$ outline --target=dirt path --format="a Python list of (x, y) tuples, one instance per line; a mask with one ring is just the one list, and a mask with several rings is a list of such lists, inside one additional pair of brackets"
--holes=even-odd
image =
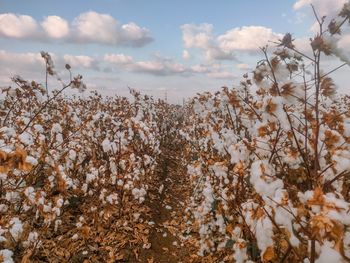
[(161, 146), (162, 154), (161, 158), (158, 162), (159, 164), (158, 173), (159, 179), (159, 184), (155, 186), (153, 191), (150, 192), (149, 205), (152, 211), (152, 217), (154, 224), (150, 234), (151, 249), (143, 250), (140, 257), (141, 262), (153, 263), (178, 262), (194, 262), (195, 248), (187, 233), (185, 211), (186, 207), (186, 203), (189, 199), (190, 193), (190, 187), (188, 179), (186, 175), (186, 167), (183, 166), (181, 144), (176, 138), (171, 137)]

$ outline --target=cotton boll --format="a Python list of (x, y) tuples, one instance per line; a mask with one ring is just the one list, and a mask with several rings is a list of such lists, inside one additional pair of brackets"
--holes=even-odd
[(248, 261), (247, 248), (246, 241), (242, 239), (238, 239), (235, 243), (233, 247), (234, 251), (234, 253), (233, 257), (234, 257), (236, 263), (242, 263), (246, 262), (247, 259)]
[(19, 135), (19, 139), (24, 145), (28, 146), (33, 145), (34, 141), (34, 140), (31, 134), (27, 132), (23, 132), (23, 133)]
[(0, 250), (0, 256), (2, 257), (3, 263), (12, 263), (14, 262), (12, 258), (13, 254), (13, 252), (11, 250), (7, 249), (2, 249), (4, 250)]
[(326, 242), (320, 247), (321, 251), (319, 256), (316, 260), (315, 262), (318, 263), (329, 263), (331, 262), (344, 263), (346, 262), (343, 258), (339, 253), (339, 252), (332, 248), (332, 246), (330, 242)]
[(15, 217), (10, 220), (11, 229), (10, 227), (9, 231), (14, 239), (17, 240), (19, 239), (21, 235), (23, 230), (23, 226), (22, 223), (19, 218)]
[(283, 181), (279, 179), (274, 177), (275, 173), (273, 167), (269, 164), (267, 160), (258, 160), (253, 163), (251, 167), (251, 176), (250, 181), (254, 187), (257, 193), (258, 193), (262, 196), (266, 196), (273, 197), (275, 193), (276, 190), (283, 188)]

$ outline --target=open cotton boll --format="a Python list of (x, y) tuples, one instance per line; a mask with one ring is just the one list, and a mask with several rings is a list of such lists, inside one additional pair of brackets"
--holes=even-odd
[(275, 177), (275, 172), (273, 168), (268, 162), (268, 160), (258, 160), (254, 162), (253, 163), (251, 167), (251, 174), (250, 181), (251, 183), (254, 187), (257, 193), (258, 193), (262, 196), (273, 197), (277, 189), (282, 189), (283, 187), (283, 181)]
[(33, 144), (34, 142), (33, 136), (30, 133), (26, 132), (22, 132), (24, 133), (20, 134), (18, 138), (19, 138), (19, 139), (24, 145), (29, 146)]
[(243, 263), (247, 261), (245, 260), (248, 260), (247, 250), (247, 246), (246, 241), (242, 239), (238, 239), (235, 243), (233, 247), (234, 251), (234, 255), (233, 256), (235, 260), (236, 263)]
[(4, 250), (0, 250), (0, 256), (2, 257), (3, 263), (12, 263), (14, 262), (12, 258), (13, 254), (13, 252), (11, 250), (7, 249), (2, 249)]
[(21, 235), (23, 230), (23, 226), (22, 223), (19, 218), (15, 217), (10, 220), (10, 222), (11, 228), (9, 230), (12, 236), (15, 240), (17, 240), (19, 239)]
[(321, 251), (319, 256), (315, 262), (318, 263), (329, 263), (331, 262), (344, 263), (346, 262), (343, 258), (339, 253), (339, 252), (332, 248), (332, 244), (329, 242), (325, 242), (321, 247), (320, 249)]

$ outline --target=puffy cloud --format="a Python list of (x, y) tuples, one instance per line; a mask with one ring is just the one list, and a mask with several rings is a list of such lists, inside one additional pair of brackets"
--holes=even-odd
[(118, 45), (140, 47), (145, 45), (153, 40), (148, 29), (143, 28), (132, 22), (125, 24), (121, 24), (114, 18), (107, 14), (102, 14), (91, 11), (78, 15), (70, 24), (65, 20), (58, 16), (48, 16), (41, 22), (39, 27), (37, 22), (32, 17), (23, 15), (17, 15), (9, 13), (5, 14), (0, 14), (0, 36), (11, 38), (18, 38), (36, 40), (63, 40), (70, 43), (100, 43), (110, 45)]
[(203, 65), (195, 65), (190, 68), (192, 72), (197, 73), (206, 73), (210, 72), (209, 68), (207, 66)]
[(266, 45), (270, 41), (276, 41), (284, 36), (281, 34), (273, 33), (272, 29), (261, 26), (245, 26), (240, 28), (235, 28), (228, 31), (225, 34), (221, 35), (217, 38), (221, 49), (227, 52), (234, 51), (254, 51), (261, 47)]
[(238, 64), (237, 63), (236, 67), (241, 70), (245, 71), (251, 69), (251, 68), (248, 64), (242, 63)]
[(122, 31), (121, 36), (123, 36), (122, 42), (128, 43), (134, 46), (143, 46), (148, 43), (152, 41), (153, 39), (150, 35), (150, 33), (148, 29), (139, 27), (137, 24), (133, 23), (130, 23), (122, 25), (121, 29)]
[(97, 68), (97, 64), (98, 62), (93, 58), (89, 56), (81, 55), (73, 56), (75, 55), (69, 55), (67, 54), (63, 56), (63, 59), (66, 64), (67, 63), (74, 68)]
[(15, 67), (21, 69), (21, 68), (25, 68), (29, 66), (43, 66), (45, 65), (44, 61), (41, 56), (40, 53), (19, 53), (9, 52), (4, 50), (0, 50), (0, 58), (2, 71), (5, 69)]
[(0, 36), (2, 36), (10, 38), (18, 38), (37, 37), (38, 26), (36, 21), (31, 17), (26, 15), (17, 15), (10, 13), (6, 13), (4, 14), (0, 14)]
[(305, 7), (310, 8), (311, 3), (315, 8), (317, 12), (320, 16), (325, 16), (323, 15), (334, 17), (339, 12), (342, 7), (348, 0), (334, 0), (330, 1), (320, 0), (297, 0), (293, 6), (294, 10), (298, 10)]
[(222, 71), (220, 72), (209, 72), (207, 75), (208, 77), (218, 79), (231, 79), (231, 80), (237, 77), (231, 72), (226, 71)]
[(184, 44), (186, 48), (190, 48), (194, 47), (199, 48), (206, 49), (212, 45), (213, 40), (212, 35), (213, 25), (209, 24), (202, 24), (198, 25), (192, 24), (185, 24), (181, 26), (183, 37)]
[(236, 51), (243, 51), (248, 52), (257, 51), (259, 47), (266, 45), (270, 41), (276, 40), (282, 37), (284, 35), (273, 32), (272, 29), (260, 26), (250, 26), (238, 28), (234, 28), (221, 35), (215, 36), (213, 34), (213, 25), (209, 24), (185, 24), (181, 26), (184, 45), (187, 48), (196, 48), (202, 50), (204, 53), (206, 60), (236, 60)]
[(7, 85), (11, 84), (10, 78), (16, 75), (20, 75), (30, 80), (39, 78), (44, 75), (45, 69), (45, 65), (44, 61), (41, 57), (40, 53), (17, 53), (9, 52), (4, 50), (0, 50), (0, 66), (2, 70), (0, 72), (0, 85)]
[(75, 37), (74, 38), (81, 41), (93, 42), (96, 40), (103, 43), (110, 44), (116, 44), (116, 37), (118, 34), (117, 30), (118, 26), (118, 23), (112, 16), (104, 14), (100, 14), (91, 11), (91, 12), (84, 13), (75, 18), (72, 24)]
[(41, 24), (42, 27), (48, 36), (51, 38), (57, 39), (66, 37), (69, 33), (69, 25), (67, 21), (62, 18), (58, 16), (47, 16)]
[(188, 59), (190, 58), (190, 55), (188, 51), (187, 50), (183, 50), (182, 55), (183, 59), (187, 60)]
[(133, 58), (130, 56), (129, 56), (122, 54), (106, 54), (104, 57), (104, 61), (111, 63), (120, 64), (129, 64), (133, 62)]

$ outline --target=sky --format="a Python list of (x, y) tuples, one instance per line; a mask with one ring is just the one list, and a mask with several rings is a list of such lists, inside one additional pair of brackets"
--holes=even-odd
[[(347, 0), (263, 0), (222, 0), (218, 1), (202, 0), (179, 0), (175, 1), (153, 0), (77, 0), (73, 1), (25, 0), (0, 0), (0, 86), (9, 85), (11, 76), (16, 75), (43, 82), (45, 77), (45, 67), (39, 51), (46, 51), (52, 55), (57, 73), (64, 79), (69, 77), (63, 65), (67, 63), (71, 65), (73, 74), (82, 74), (89, 91), (95, 89), (104, 95), (127, 95), (129, 87), (156, 97), (164, 98), (165, 94), (172, 103), (180, 103), (183, 99), (194, 95), (198, 92), (215, 91), (223, 86), (234, 87), (245, 72), (251, 71), (262, 56), (258, 48), (268, 44), (272, 50), (275, 45), (271, 42), (282, 38), (285, 33), (291, 32), (298, 48), (306, 52), (310, 52), (309, 38), (315, 35), (314, 18), (310, 4), (314, 5), (320, 16), (326, 15), (328, 20), (334, 17)], [(335, 74), (340, 91), (347, 92), (347, 77), (350, 72), (350, 66), (345, 66)], [(350, 54), (350, 34), (346, 30), (339, 45)], [(339, 59), (327, 58), (324, 66), (331, 68), (339, 65)], [(51, 80), (50, 89), (59, 88), (59, 83)]]

